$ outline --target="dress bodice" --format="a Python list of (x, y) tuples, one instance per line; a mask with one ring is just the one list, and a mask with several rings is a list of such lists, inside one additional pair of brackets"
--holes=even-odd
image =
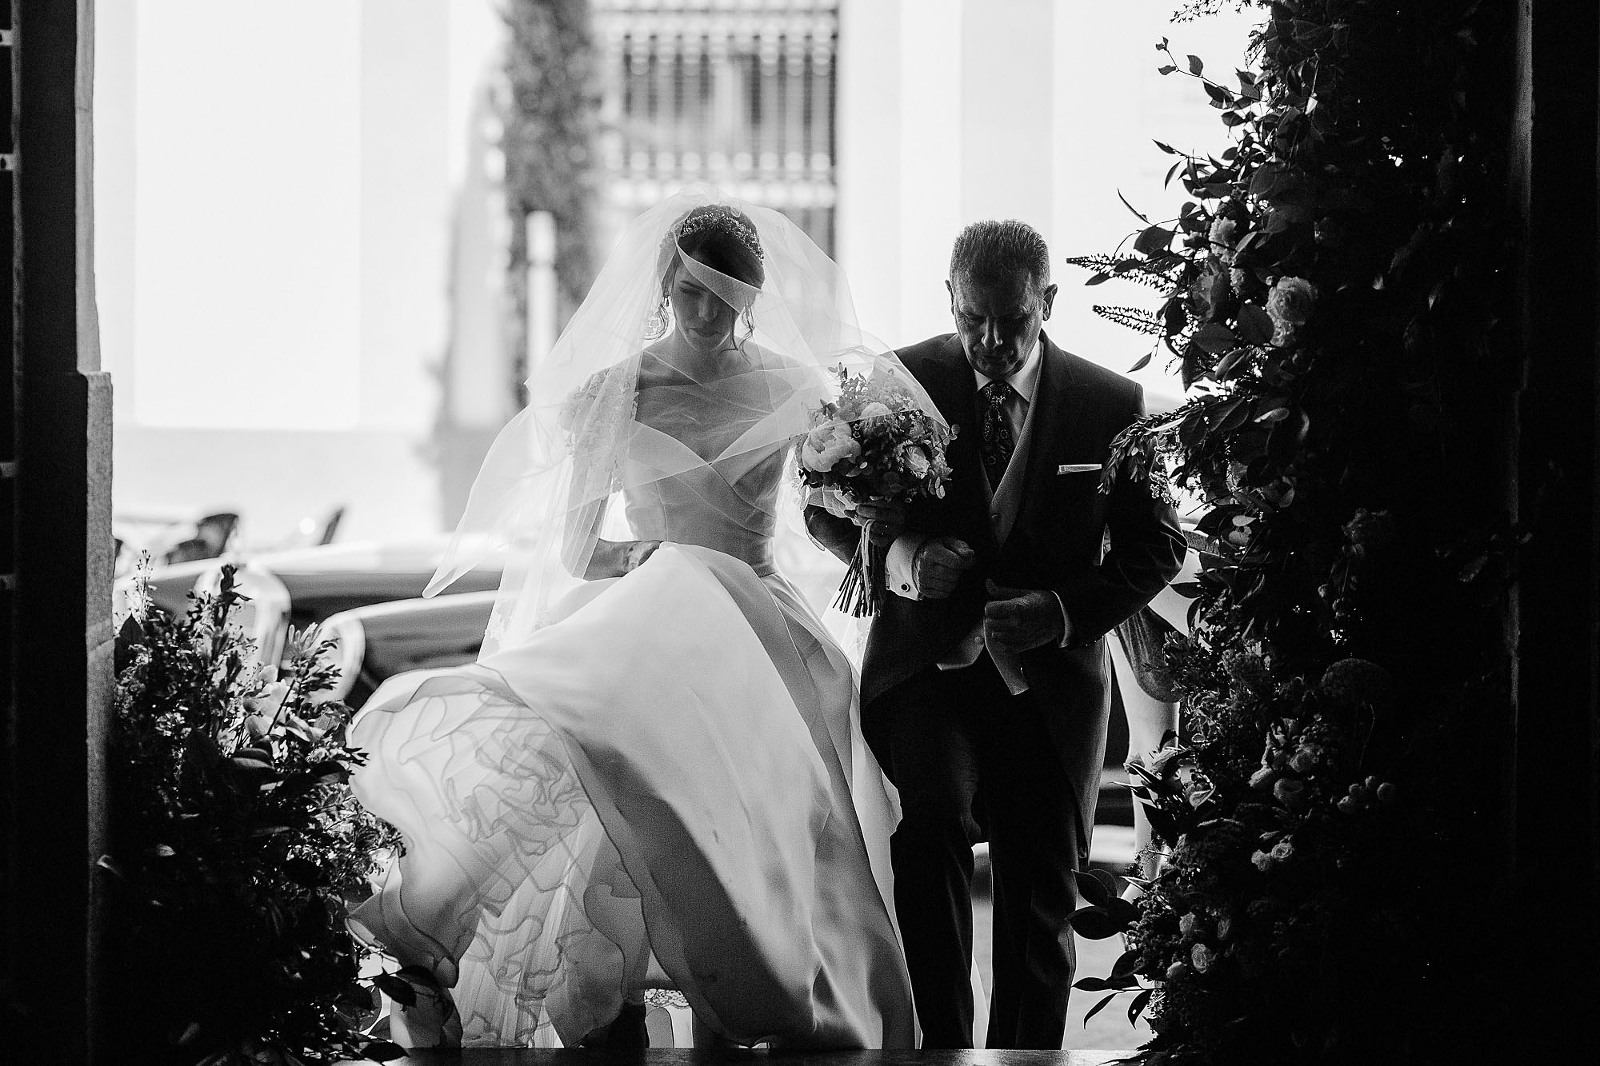
[(781, 485), (788, 440), (740, 446), (774, 409), (769, 378), (750, 374), (750, 380), (727, 379), (712, 387), (670, 384), (641, 388), (623, 478), (627, 520), (634, 537), (710, 547), (742, 560), (760, 572), (771, 570), (778, 493)]

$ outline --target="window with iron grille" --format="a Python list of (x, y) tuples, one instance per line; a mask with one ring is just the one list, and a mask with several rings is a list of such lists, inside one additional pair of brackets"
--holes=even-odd
[(743, 198), (782, 211), (806, 231), (827, 254), (833, 254), (835, 187), (835, 98), (839, 0), (593, 0), (596, 36), (601, 49), (603, 169), (608, 206), (622, 218), (650, 206), (685, 182), (708, 180)]

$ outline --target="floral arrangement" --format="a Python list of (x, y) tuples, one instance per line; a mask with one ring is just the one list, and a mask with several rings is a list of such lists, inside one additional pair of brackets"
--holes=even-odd
[(108, 854), (101, 859), (113, 917), (109, 946), (118, 1031), (144, 1060), (189, 1064), (296, 1064), (365, 1058), (384, 1061), (404, 1054), (396, 1045), (363, 1034), (375, 1014), (373, 990), (359, 978), (368, 951), (345, 928), (347, 907), (367, 894), (376, 852), (396, 845), (394, 832), (356, 803), (345, 782), (363, 756), (345, 742), (349, 708), (320, 698), (335, 682), (329, 642), (318, 643), (313, 633), (292, 635), (283, 671), (258, 665), (232, 616), (244, 599), (234, 583), (234, 567), (225, 564), (217, 593), (196, 596), (186, 616), (174, 618), (149, 605), (147, 570), (136, 577), (134, 605), (118, 636)]
[[(951, 472), (944, 452), (955, 430), (921, 408), (910, 389), (890, 371), (879, 367), (868, 374), (851, 373), (842, 365), (832, 368), (838, 380), (838, 397), (810, 412), (810, 432), (798, 442), (798, 475), (805, 503), (820, 505), (836, 516), (847, 517), (866, 501), (910, 501), (921, 495), (942, 497)], [(863, 528), (862, 539), (840, 588), (837, 606), (858, 618), (876, 614), (884, 593), (882, 550), (871, 545)]]
[[(1087, 283), (1132, 282), (1158, 293), (1157, 306), (1097, 306), (1097, 312), (1154, 338), (1136, 369), (1164, 350), (1180, 368), (1188, 399), (1178, 410), (1144, 419), (1118, 438), (1105, 477), (1138, 476), (1202, 502), (1191, 637), (1169, 636), (1165, 655), (1182, 710), (1182, 735), (1130, 766), (1133, 792), (1149, 813), (1159, 865), (1135, 901), (1115, 896), (1110, 877), (1080, 877), (1087, 905), (1072, 920), (1082, 936), (1124, 936), (1126, 949), (1109, 976), (1084, 978), (1078, 988), (1129, 997), (1129, 1019), (1146, 1018), (1156, 1035), (1135, 1057), (1141, 1063), (1448, 1062), (1464, 988), (1494, 987), (1488, 955), (1461, 933), (1488, 901), (1461, 886), (1480, 883), (1464, 843), (1488, 801), (1473, 784), (1493, 760), (1475, 725), (1493, 714), (1508, 657), (1497, 617), (1524, 533), (1478, 495), (1473, 473), (1496, 463), (1488, 396), (1503, 368), (1492, 330), (1503, 303), (1497, 155), (1473, 130), (1475, 92), (1498, 92), (1496, 61), (1479, 42), (1504, 40), (1503, 12), (1462, 0), (1429, 0), (1378, 9), (1357, 0), (1275, 0), (1250, 41), (1251, 68), (1215, 79), (1198, 56), (1176, 57), (1163, 39), (1161, 72), (1194, 78), (1216, 109), (1232, 143), (1214, 155), (1157, 143), (1188, 196), (1174, 220), (1141, 220), (1128, 248), (1069, 261), (1092, 272)], [(1208, 0), (1185, 9), (1194, 16), (1221, 6)], [(1469, 1009), (1495, 1010), (1487, 995)]]

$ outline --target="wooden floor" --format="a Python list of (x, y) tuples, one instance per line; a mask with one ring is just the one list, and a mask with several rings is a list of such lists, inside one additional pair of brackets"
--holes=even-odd
[(591, 1049), (505, 1049), (415, 1050), (403, 1059), (393, 1060), (396, 1066), (601, 1066), (777, 1066), (909, 1066), (1104, 1066), (1130, 1056), (1129, 1051), (1098, 1051), (936, 1050), (772, 1052), (759, 1050), (727, 1050), (705, 1051), (663, 1048), (638, 1051)]

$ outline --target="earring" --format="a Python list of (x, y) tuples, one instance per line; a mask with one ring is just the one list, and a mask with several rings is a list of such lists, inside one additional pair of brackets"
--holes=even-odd
[(669, 324), (668, 298), (664, 293), (659, 303), (646, 319), (644, 326), (645, 337), (652, 340), (660, 337), (667, 332)]

